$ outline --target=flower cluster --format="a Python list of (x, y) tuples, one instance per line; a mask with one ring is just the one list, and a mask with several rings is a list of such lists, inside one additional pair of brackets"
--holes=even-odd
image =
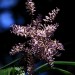
[[(56, 39), (54, 40), (51, 39), (52, 34), (53, 34), (59, 25), (57, 24), (59, 23), (52, 24), (53, 21), (58, 13), (59, 9), (57, 8), (53, 10), (51, 11), (53, 12), (49, 12), (49, 16), (45, 16), (45, 19), (41, 20), (44, 21), (44, 25), (41, 21), (40, 16), (36, 16), (38, 17), (36, 19), (32, 19), (31, 23), (29, 24), (26, 25), (28, 26), (22, 26), (14, 24), (16, 25), (12, 25), (12, 28), (11, 33), (13, 33), (17, 35), (18, 36), (24, 37), (22, 36), (26, 37), (24, 38), (31, 37), (31, 38), (32, 39), (27, 42), (28, 43), (30, 47), (27, 47), (25, 41), (24, 43), (20, 43), (12, 47), (10, 54), (12, 54), (12, 55), (18, 52), (23, 51), (26, 53), (27, 57), (27, 69), (28, 75), (32, 75), (32, 72), (34, 64), (34, 57), (39, 58), (40, 60), (44, 59), (45, 60), (51, 65), (52, 65), (54, 60), (54, 56), (56, 56), (59, 50), (64, 50), (64, 48), (62, 44), (58, 41)], [(33, 14), (35, 10), (33, 9), (35, 9), (34, 4), (35, 3), (31, 1), (33, 0), (27, 0), (26, 5), (28, 6), (26, 6), (29, 11), (30, 9), (31, 14)]]
[(45, 16), (45, 19), (42, 19), (46, 22), (51, 22), (52, 23), (54, 19), (60, 10), (60, 8), (59, 10), (56, 6), (56, 9), (52, 10), (53, 11), (48, 13), (49, 16)]

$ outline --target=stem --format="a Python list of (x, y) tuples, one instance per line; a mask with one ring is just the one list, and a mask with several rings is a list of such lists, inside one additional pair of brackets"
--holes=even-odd
[(23, 57), (19, 58), (6, 65), (0, 68), (0, 70), (6, 68), (7, 67), (20, 60), (20, 59)]

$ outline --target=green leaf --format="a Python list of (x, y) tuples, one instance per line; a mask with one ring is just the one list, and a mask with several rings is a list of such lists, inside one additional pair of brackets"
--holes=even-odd
[[(62, 61), (54, 61), (54, 64), (57, 65), (64, 65), (71, 66), (75, 66), (75, 62)], [(16, 59), (10, 63), (0, 68), (1, 69), (5, 68), (18, 61), (23, 57)], [(48, 63), (47, 62), (47, 64), (48, 64)]]
[(51, 69), (58, 71), (59, 71), (65, 75), (74, 75), (70, 72), (59, 68), (54, 67)]
[(21, 70), (23, 68), (19, 67), (10, 67), (12, 68), (1, 69), (0, 71), (0, 75), (12, 75), (10, 74), (15, 75), (25, 75), (25, 72)]
[(64, 65), (71, 66), (75, 66), (75, 62), (63, 61), (54, 61), (54, 64), (59, 65)]
[(12, 70), (12, 68), (6, 68), (8, 69), (4, 69), (0, 70), (0, 75), (10, 75), (10, 74)]
[(41, 73), (47, 71), (58, 71), (65, 75), (74, 75), (70, 72), (59, 68), (53, 67), (49, 67), (47, 63), (39, 67), (34, 70), (34, 73)]
[[(59, 68), (53, 68), (47, 67), (48, 63), (47, 63), (43, 65), (34, 70), (34, 72), (38, 72), (40, 70), (38, 69), (42, 69), (40, 71), (53, 70), (53, 69), (57, 70), (58, 69), (58, 71), (62, 71), (61, 72), (69, 75), (73, 75), (71, 73), (65, 70)], [(19, 58), (6, 65), (0, 68), (0, 74), (3, 75), (9, 74), (7, 75), (9, 75), (12, 69), (13, 68), (11, 68), (7, 68), (8, 67), (9, 66), (12, 64), (13, 64), (21, 59), (22, 57)], [(62, 61), (54, 61), (54, 64), (57, 65), (64, 65), (71, 66), (75, 66), (75, 62)], [(3, 68), (6, 68), (6, 69)], [(16, 71), (16, 68), (15, 69)], [(14, 71), (13, 70), (13, 72), (14, 72)], [(7, 74), (5, 74), (5, 73), (6, 73)], [(23, 72), (23, 74), (24, 74), (24, 73)]]

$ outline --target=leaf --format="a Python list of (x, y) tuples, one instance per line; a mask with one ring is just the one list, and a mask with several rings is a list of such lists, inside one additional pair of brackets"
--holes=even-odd
[(43, 65), (39, 67), (34, 70), (34, 73), (41, 73), (47, 71), (58, 71), (64, 74), (65, 75), (74, 75), (70, 72), (59, 68), (53, 67), (52, 68), (48, 66), (47, 62), (46, 64)]
[(21, 71), (21, 67), (10, 67), (12, 68), (1, 69), (0, 71), (0, 75), (12, 75), (10, 74), (15, 75), (25, 75), (25, 72)]
[(10, 75), (10, 74), (12, 70), (12, 68), (6, 68), (8, 69), (4, 69), (0, 70), (0, 75)]
[(59, 65), (66, 65), (71, 66), (75, 66), (75, 62), (63, 61), (54, 61), (54, 64)]
[[(75, 62), (62, 61), (54, 61), (54, 64), (57, 65), (64, 65), (75, 66)], [(21, 57), (16, 59), (15, 60), (8, 64), (0, 68), (1, 69), (5, 68), (18, 61), (23, 57)], [(47, 64), (48, 64), (48, 63), (47, 62)]]
[[(41, 72), (42, 70), (42, 72), (48, 70), (54, 70), (52, 69), (60, 71), (63, 73), (70, 75), (71, 75), (73, 74), (68, 71), (58, 68), (53, 68), (47, 67), (48, 63), (45, 64), (35, 69), (34, 72), (39, 72), (37, 71)], [(7, 75), (11, 74), (9, 73), (14, 69), (10, 68), (6, 68), (9, 66), (12, 64), (13, 64), (21, 59), (22, 57), (19, 58), (6, 65), (0, 68), (0, 74), (3, 75), (9, 74)], [(71, 66), (75, 66), (75, 62), (62, 61), (54, 61), (54, 64), (57, 65), (64, 65)], [(15, 69), (17, 72), (16, 68)], [(40, 71), (38, 70), (41, 69)], [(5, 68), (7, 69), (4, 69)], [(19, 69), (19, 68), (18, 67), (18, 69)], [(6, 73), (7, 74), (5, 74), (5, 73)], [(23, 72), (23, 74), (24, 74), (24, 73)]]
[(18, 58), (6, 65), (0, 68), (0, 70), (6, 68), (11, 65), (20, 60), (22, 57), (21, 57), (19, 58)]
[(51, 69), (58, 71), (59, 71), (65, 75), (73, 75), (71, 72), (58, 68), (55, 67)]

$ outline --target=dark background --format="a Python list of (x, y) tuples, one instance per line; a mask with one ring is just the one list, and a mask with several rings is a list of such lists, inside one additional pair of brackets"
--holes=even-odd
[[(67, 61), (75, 61), (75, 55), (74, 40), (75, 42), (74, 36), (75, 32), (74, 34), (74, 26), (72, 18), (73, 16), (72, 10), (73, 12), (71, 5), (69, 7), (69, 3), (67, 1), (67, 4), (64, 0), (34, 0), (34, 1), (36, 5), (37, 13), (39, 13), (43, 15), (43, 16), (46, 15), (47, 15), (47, 13), (56, 7), (57, 7), (61, 10), (60, 11), (56, 18), (54, 22), (58, 22), (59, 24), (59, 26), (57, 30), (54, 35), (54, 39), (55, 38), (61, 42), (62, 42), (63, 46), (64, 44), (65, 51), (62, 52), (61, 56), (56, 58), (56, 60)], [(26, 25), (26, 21), (27, 22), (29, 18), (26, 15), (25, 2), (27, 0), (16, 0), (16, 3), (15, 0), (12, 1), (12, 0), (11, 1), (13, 2), (10, 2), (10, 3), (3, 6), (3, 5), (1, 6), (0, 4), (0, 15), (1, 15), (0, 20), (0, 67), (1, 67), (6, 64), (12, 61), (18, 57), (19, 55), (10, 56), (9, 53), (9, 52), (11, 48), (15, 43), (22, 42), (24, 41), (24, 39), (20, 37), (18, 37), (15, 35), (10, 33), (10, 29), (12, 28), (8, 27), (13, 24), (15, 24)], [(60, 67), (67, 70), (73, 72), (74, 74), (75, 69), (74, 67), (68, 66), (58, 66)], [(7, 3), (10, 1), (8, 0), (1, 0), (0, 3), (1, 4), (4, 1), (8, 2)], [(65, 2), (66, 3), (66, 7), (65, 4)], [(43, 75), (45, 74), (40, 74)], [(5, 17), (2, 17), (3, 16)]]

